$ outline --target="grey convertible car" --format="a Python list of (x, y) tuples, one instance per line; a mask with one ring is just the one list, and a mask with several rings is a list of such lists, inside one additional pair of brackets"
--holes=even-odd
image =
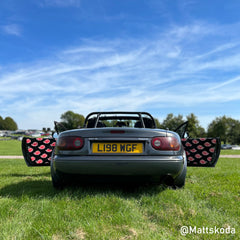
[(220, 151), (220, 138), (203, 138), (193, 139), (186, 136), (186, 132), (187, 122), (180, 126), (174, 131), (165, 130), (157, 128), (153, 117), (148, 112), (92, 112), (86, 118), (83, 128), (64, 131), (59, 133), (58, 129), (60, 125), (56, 124), (56, 129), (59, 134), (57, 138), (23, 138), (22, 143), (23, 155), (28, 166), (51, 166), (52, 183), (55, 188), (63, 188), (67, 182), (85, 179), (84, 177), (118, 177), (124, 179), (129, 177), (134, 178), (146, 178), (152, 181), (166, 184), (176, 188), (180, 188), (184, 186), (188, 166), (214, 167), (218, 159)]

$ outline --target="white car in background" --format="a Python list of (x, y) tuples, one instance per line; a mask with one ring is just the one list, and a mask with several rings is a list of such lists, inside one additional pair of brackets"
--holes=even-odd
[(240, 150), (240, 146), (238, 145), (232, 145), (232, 150)]

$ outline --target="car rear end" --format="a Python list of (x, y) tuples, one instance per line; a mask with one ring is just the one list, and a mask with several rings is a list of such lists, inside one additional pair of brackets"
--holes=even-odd
[(112, 128), (98, 128), (73, 130), (62, 132), (58, 138), (55, 150), (55, 154), (52, 160), (52, 170), (53, 174), (70, 175), (86, 175), (91, 176), (95, 175), (102, 176), (145, 176), (154, 178), (160, 180), (166, 177), (173, 180), (180, 175), (186, 162), (184, 150), (181, 143), (181, 140), (177, 134), (173, 132), (156, 129)]

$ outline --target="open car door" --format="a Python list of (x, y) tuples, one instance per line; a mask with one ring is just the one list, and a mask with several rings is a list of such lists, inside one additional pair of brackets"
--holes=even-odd
[(187, 129), (188, 123), (189, 122), (186, 122), (182, 124), (174, 131), (178, 133), (181, 138), (183, 146), (185, 150), (187, 158), (187, 166), (204, 167), (214, 167), (216, 164), (218, 160), (220, 154), (221, 144), (220, 138), (216, 137), (217, 138), (192, 138), (188, 137)]
[[(28, 167), (29, 166), (50, 166), (51, 164), (51, 157), (56, 143), (56, 139), (54, 137), (54, 133), (52, 138), (40, 138), (24, 137), (22, 140), (22, 150), (23, 156)], [(55, 129), (57, 134), (62, 131), (66, 130), (64, 126), (60, 123), (56, 121), (54, 121)]]
[(28, 166), (50, 166), (51, 162), (51, 156), (56, 143), (56, 142), (55, 138), (32, 138), (24, 137), (22, 140), (22, 150), (25, 161)]
[(221, 145), (220, 138), (183, 138), (182, 141), (183, 146), (184, 146), (187, 158), (187, 166), (204, 167), (214, 167), (216, 164), (218, 160), (220, 153), (220, 147)]

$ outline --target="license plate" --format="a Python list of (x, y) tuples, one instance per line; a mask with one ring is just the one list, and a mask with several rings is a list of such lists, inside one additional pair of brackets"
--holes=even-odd
[(124, 153), (133, 154), (143, 153), (143, 143), (93, 143), (92, 146), (92, 153)]

